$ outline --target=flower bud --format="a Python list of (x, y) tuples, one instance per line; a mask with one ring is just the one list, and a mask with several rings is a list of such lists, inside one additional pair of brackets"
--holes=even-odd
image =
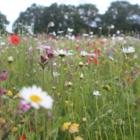
[(83, 119), (82, 117), (82, 121), (85, 122), (88, 120), (84, 117)]
[(83, 65), (83, 62), (80, 62), (79, 65), (81, 67), (83, 67), (84, 63)]
[(8, 57), (8, 61), (7, 59), (8, 63), (12, 63), (13, 61), (13, 57), (12, 56)]
[(134, 116), (133, 118), (133, 122), (135, 122), (136, 118)]
[(70, 81), (68, 84), (69, 88), (70, 87), (73, 85)]
[(118, 119), (118, 124), (121, 125), (122, 125), (122, 119)]
[(103, 127), (104, 131), (106, 131), (106, 127)]
[(96, 131), (94, 131), (94, 134), (97, 135), (99, 133)]
[(97, 86), (99, 84), (97, 80), (96, 83)]
[(125, 121), (122, 121), (122, 125), (125, 125)]
[(57, 88), (54, 86), (51, 88), (54, 90)]

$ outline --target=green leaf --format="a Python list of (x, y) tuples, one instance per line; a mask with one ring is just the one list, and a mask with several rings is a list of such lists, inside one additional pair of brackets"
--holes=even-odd
[(54, 125), (52, 130), (56, 129), (57, 128), (63, 124), (67, 119), (68, 121), (68, 119), (70, 116), (70, 114), (68, 114), (64, 116), (61, 120), (57, 121), (58, 122)]

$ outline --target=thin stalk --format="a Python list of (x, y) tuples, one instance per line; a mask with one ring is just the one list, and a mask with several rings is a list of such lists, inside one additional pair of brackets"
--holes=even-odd
[(123, 140), (123, 134), (121, 128), (121, 126), (119, 126), (119, 127), (121, 134), (122, 140)]
[(113, 125), (112, 126), (112, 127), (115, 133), (115, 139), (117, 140), (116, 130), (115, 129)]
[(63, 67), (62, 56), (61, 58), (61, 77), (60, 75), (61, 79), (60, 78), (61, 82), (61, 91), (62, 95), (63, 105), (65, 113), (66, 114), (65, 99), (65, 96), (63, 92)]
[[(46, 112), (44, 108), (43, 110), (43, 140), (45, 140), (45, 112)], [(42, 75), (42, 90), (44, 90), (44, 70), (43, 68)]]
[(106, 139), (108, 140), (108, 137), (106, 131), (104, 131), (105, 133)]
[(128, 112), (128, 116), (130, 129), (131, 139), (133, 140), (132, 132), (131, 127), (130, 117), (129, 113), (130, 115), (129, 111), (129, 107), (128, 98), (127, 100)]
[[(0, 96), (1, 108), (1, 117), (3, 120), (3, 108), (2, 97), (2, 93)], [(1, 139), (3, 137), (3, 133), (2, 120), (1, 123)], [(3, 90), (3, 84), (1, 80), (1, 90)]]
[(124, 136), (124, 140), (125, 140), (125, 128), (123, 124), (123, 128)]
[(80, 74), (78, 82), (77, 90), (76, 94), (75, 107), (75, 114), (77, 111), (77, 107), (78, 109), (77, 105), (78, 107), (78, 98), (80, 85), (80, 80), (81, 72), (82, 68), (80, 66)]

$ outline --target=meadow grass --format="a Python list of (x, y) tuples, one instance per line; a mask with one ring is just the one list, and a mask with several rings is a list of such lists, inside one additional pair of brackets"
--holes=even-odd
[[(5, 45), (1, 47), (0, 57), (1, 63), (0, 69), (1, 74), (5, 74), (1, 70), (5, 69), (10, 72), (7, 79), (3, 81), (1, 79), (1, 85), (0, 89), (6, 89), (7, 93), (1, 96), (1, 115), (0, 120), (1, 124), (0, 133), (1, 139), (11, 140), (22, 139), (24, 133), (26, 136), (26, 140), (87, 140), (139, 140), (140, 136), (140, 116), (139, 118), (140, 110), (140, 95), (139, 91), (140, 81), (139, 74), (140, 76), (139, 64), (140, 62), (139, 53), (140, 39), (128, 36), (121, 41), (116, 38), (116, 40), (112, 40), (111, 38), (99, 37), (101, 38), (93, 37), (82, 37), (73, 41), (66, 38), (61, 38), (56, 41), (54, 38), (50, 38), (43, 35), (40, 37), (23, 36), (19, 35), (21, 42), (17, 45), (12, 44), (8, 35), (7, 36), (3, 36), (1, 42), (5, 42)], [(14, 95), (19, 95), (20, 91), (23, 87), (31, 87), (34, 85), (40, 87), (51, 96), (54, 101), (53, 104), (53, 108), (48, 110), (41, 107), (38, 110), (33, 108), (33, 107), (26, 111), (20, 110), (22, 113), (17, 112), (21, 98)], [(64, 57), (58, 56), (49, 57), (43, 70), (40, 64), (41, 60), (41, 56), (47, 56), (46, 49), (42, 49), (42, 46), (47, 46), (54, 47), (54, 50), (61, 49), (73, 50), (73, 55)], [(131, 43), (135, 49), (135, 53), (124, 54), (120, 49), (121, 46), (128, 47)], [(85, 52), (97, 54), (94, 58), (87, 56), (81, 56), (78, 46)], [(7, 60), (9, 56), (13, 56), (13, 62), (9, 63)], [(94, 96), (93, 92), (98, 90), (101, 96)], [(58, 72), (59, 76), (54, 78), (53, 72)], [(33, 50), (30, 52), (28, 48), (32, 46)], [(94, 51), (98, 49), (100, 50), (99, 54)], [(85, 65), (79, 66), (80, 61)], [(112, 56), (112, 60), (107, 56)], [(8, 39), (10, 43), (6, 43)], [(82, 73), (84, 77), (80, 77)], [(74, 123), (74, 127), (70, 126)], [(64, 123), (69, 122), (69, 125)]]

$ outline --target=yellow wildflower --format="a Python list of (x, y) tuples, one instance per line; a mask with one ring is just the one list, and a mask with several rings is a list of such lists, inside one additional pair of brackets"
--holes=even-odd
[(63, 117), (59, 117), (59, 120), (63, 119), (61, 118)]
[(74, 138), (76, 139), (74, 140), (84, 140), (82, 137), (78, 136)]
[(18, 128), (14, 126), (13, 130), (14, 130), (15, 133), (18, 129)]
[(75, 123), (74, 123), (72, 124), (71, 124), (68, 130), (71, 134), (81, 131), (79, 129), (79, 124)]
[(43, 131), (43, 126), (39, 128), (39, 131)]
[(62, 93), (57, 93), (58, 98), (61, 94)]
[(65, 72), (67, 69), (68, 68), (64, 68)]
[(101, 56), (104, 57), (104, 56), (101, 52)]
[(7, 93), (8, 96), (12, 96), (12, 91), (10, 90), (8, 90)]
[(67, 122), (63, 124), (62, 127), (61, 131), (65, 131), (69, 129), (68, 128), (71, 124), (71, 122)]
[(114, 48), (114, 51), (117, 52), (118, 52), (117, 49)]
[(125, 67), (128, 67), (128, 64), (125, 64)]
[(0, 123), (5, 123), (6, 122), (5, 119), (1, 118), (0, 119)]
[(14, 95), (13, 98), (14, 99), (18, 97), (17, 95)]
[(21, 97), (19, 93), (16, 94), (18, 95), (16, 96)]
[(110, 90), (110, 86), (108, 85), (105, 86), (109, 89), (107, 90)]

